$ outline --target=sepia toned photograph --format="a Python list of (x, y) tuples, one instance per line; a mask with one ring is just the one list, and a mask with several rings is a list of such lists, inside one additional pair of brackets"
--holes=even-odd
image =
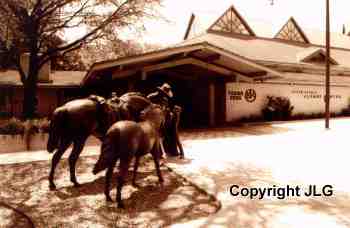
[(231, 228), (350, 228), (350, 140), (350, 1), (340, 0), (215, 0), (1, 0), (0, 5), (0, 228), (114, 228), (118, 227)]

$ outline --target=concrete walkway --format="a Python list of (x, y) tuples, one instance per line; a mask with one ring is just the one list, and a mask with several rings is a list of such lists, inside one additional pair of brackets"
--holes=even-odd
[[(174, 227), (269, 227), (350, 227), (350, 151), (349, 147), (350, 139), (350, 119), (331, 120), (331, 130), (324, 130), (324, 121), (305, 121), (281, 124), (235, 127), (229, 129), (198, 131), (183, 134), (186, 159), (182, 161), (168, 161), (168, 166), (221, 201), (222, 207), (219, 212), (205, 219), (193, 221), (183, 224), (175, 224)], [(291, 196), (285, 199), (279, 199), (274, 195), (260, 199), (250, 199), (246, 197), (231, 196), (229, 188), (233, 185), (237, 185), (241, 188), (275, 188), (289, 185), (293, 187), (301, 186), (301, 196)], [(333, 195), (308, 197), (302, 195), (310, 185), (316, 185), (319, 192), (324, 185), (332, 185)]]
[[(273, 227), (350, 227), (350, 151), (349, 147), (350, 139), (350, 119), (331, 120), (331, 130), (324, 130), (324, 121), (307, 121), (264, 125), (248, 126), (206, 130), (188, 131), (181, 134), (185, 149), (186, 160), (168, 160), (167, 165), (172, 169), (220, 200), (223, 207), (216, 213), (207, 218), (195, 220), (180, 224), (174, 224), (173, 227), (242, 227), (247, 228), (264, 227), (268, 228)], [(334, 196), (301, 197), (290, 197), (286, 199), (278, 199), (272, 196), (261, 199), (250, 199), (246, 197), (235, 197), (230, 195), (230, 189), (231, 185), (237, 185), (241, 188), (285, 187), (287, 184), (293, 186), (300, 186), (305, 189), (308, 185), (316, 185), (318, 190), (325, 185), (333, 185)], [(0, 164), (6, 164), (44, 160), (50, 159), (52, 155), (44, 151), (0, 154)], [(100, 146), (91, 146), (84, 149), (82, 156), (98, 154)]]

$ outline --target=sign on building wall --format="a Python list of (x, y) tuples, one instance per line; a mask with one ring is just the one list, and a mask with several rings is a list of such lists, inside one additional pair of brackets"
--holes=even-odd
[[(292, 115), (299, 114), (308, 114), (323, 113), (325, 108), (324, 99), (324, 86), (310, 86), (290, 85), (268, 84), (230, 83), (226, 83), (226, 119), (228, 122), (237, 120), (244, 117), (257, 116), (262, 115), (261, 111), (267, 102), (267, 96), (277, 96), (288, 97), (294, 107)], [(348, 106), (350, 95), (350, 88), (340, 87), (331, 87), (331, 102), (330, 106), (331, 112), (335, 112), (337, 113)]]

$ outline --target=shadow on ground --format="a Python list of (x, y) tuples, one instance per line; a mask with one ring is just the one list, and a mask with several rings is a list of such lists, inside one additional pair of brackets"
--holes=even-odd
[[(165, 183), (164, 187), (160, 187), (151, 159), (146, 159), (138, 174), (137, 181), (141, 188), (136, 189), (130, 185), (130, 176), (129, 172), (128, 185), (123, 190), (123, 197), (127, 210), (118, 209), (114, 203), (107, 204), (103, 195), (104, 183), (103, 173), (97, 176), (92, 175), (91, 170), (96, 160), (95, 156), (81, 158), (77, 165), (77, 176), (83, 186), (77, 189), (72, 186), (69, 180), (67, 161), (62, 161), (57, 170), (55, 179), (58, 190), (49, 192), (47, 179), (49, 168), (48, 161), (0, 166), (1, 177), (0, 182), (0, 215), (1, 227), (135, 227), (165, 226), (204, 217), (216, 212), (220, 204), (213, 199), (165, 168), (162, 168)], [(115, 198), (115, 181), (111, 193)]]
[[(248, 164), (228, 163), (222, 166), (218, 166), (216, 170), (212, 168), (202, 168), (194, 174), (187, 176), (190, 180), (194, 178), (202, 178), (202, 188), (207, 189), (222, 202), (222, 208), (215, 214), (209, 217), (201, 227), (217, 227), (215, 226), (230, 227), (258, 228), (281, 227), (280, 224), (276, 226), (276, 222), (282, 222), (287, 227), (309, 227), (310, 224), (313, 227), (329, 227), (335, 225), (343, 227), (350, 227), (350, 198), (348, 194), (334, 189), (334, 195), (329, 197), (325, 196), (313, 197), (292, 197), (284, 199), (278, 199), (275, 197), (268, 197), (261, 200), (257, 199), (250, 199), (243, 197), (237, 198), (230, 195), (229, 190), (231, 185), (235, 184), (241, 187), (262, 187), (285, 186), (286, 184), (276, 183), (271, 174), (267, 170), (254, 167)], [(298, 183), (288, 183), (289, 185), (294, 186), (298, 185), (305, 189), (308, 186)], [(295, 224), (289, 224), (289, 222), (295, 219)], [(178, 168), (181, 167), (181, 163)]]

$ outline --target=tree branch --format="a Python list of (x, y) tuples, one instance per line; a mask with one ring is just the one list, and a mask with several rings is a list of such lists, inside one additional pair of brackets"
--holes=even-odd
[[(43, 54), (42, 59), (44, 59), (53, 55), (58, 52), (66, 50), (76, 46), (83, 42), (95, 34), (99, 31), (106, 27), (109, 23), (113, 21), (114, 17), (122, 10), (125, 5), (127, 5), (128, 1), (125, 1), (120, 5), (118, 9), (117, 9), (106, 19), (98, 26), (94, 29), (86, 34), (82, 37), (76, 40), (71, 43), (61, 47), (58, 47), (52, 50), (48, 50), (47, 52)], [(132, 1), (134, 0), (129, 0)]]
[[(75, 47), (69, 48), (71, 49), (65, 50), (62, 54), (61, 52), (61, 56), (63, 56), (69, 53), (70, 52), (80, 49), (82, 47), (83, 43), (81, 43)], [(48, 56), (42, 60), (41, 61), (39, 65), (39, 69), (50, 60), (52, 56)]]
[(42, 0), (37, 0), (37, 1), (33, 8), (32, 15), (39, 15), (42, 13), (37, 11), (40, 10), (42, 6)]
[(53, 13), (59, 9), (62, 8), (67, 5), (72, 3), (77, 0), (67, 0), (60, 4), (59, 5), (57, 1), (52, 1), (47, 7), (42, 10), (42, 13), (41, 16), (37, 19), (41, 20), (46, 17), (52, 15), (52, 13)]

